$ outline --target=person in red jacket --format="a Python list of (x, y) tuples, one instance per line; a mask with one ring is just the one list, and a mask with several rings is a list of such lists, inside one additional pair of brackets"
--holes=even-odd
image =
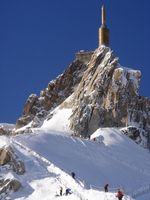
[(118, 197), (118, 200), (122, 200), (122, 199), (124, 195), (122, 191), (118, 190), (117, 195), (116, 193), (116, 197)]

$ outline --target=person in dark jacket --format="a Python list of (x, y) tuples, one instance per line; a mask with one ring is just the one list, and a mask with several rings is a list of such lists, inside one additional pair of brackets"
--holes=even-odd
[(71, 175), (74, 180), (75, 178), (75, 173), (73, 172), (71, 172)]
[(106, 184), (104, 187), (104, 191), (107, 192), (108, 192), (108, 188), (109, 184)]
[(118, 200), (122, 200), (122, 199), (124, 195), (122, 191), (118, 190), (117, 195), (116, 193), (116, 198), (117, 196)]
[(62, 196), (63, 191), (63, 187), (61, 185), (60, 190), (60, 196)]
[(66, 196), (69, 194), (72, 194), (72, 192), (70, 188), (67, 188), (66, 190), (66, 194), (65, 192)]

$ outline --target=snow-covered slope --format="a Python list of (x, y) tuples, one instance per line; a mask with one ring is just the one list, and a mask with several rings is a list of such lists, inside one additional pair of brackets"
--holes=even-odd
[[(14, 175), (23, 185), (21, 191), (11, 194), (12, 199), (23, 200), (42, 200), (56, 199), (56, 193), (59, 193), (59, 187), (63, 186), (64, 189), (68, 187), (72, 188), (73, 194), (68, 197), (64, 196), (58, 199), (68, 199), (72, 200), (85, 199), (92, 200), (105, 199), (114, 200), (116, 199), (115, 194), (118, 188), (123, 189), (126, 194), (131, 196), (133, 195), (141, 200), (148, 200), (150, 197), (149, 185), (150, 187), (150, 156), (148, 152), (137, 145), (127, 137), (121, 134), (119, 130), (114, 128), (98, 129), (97, 132), (92, 137), (101, 137), (101, 142), (97, 141), (82, 139), (70, 136), (62, 132), (55, 134), (55, 131), (48, 132), (43, 133), (39, 130), (35, 130), (33, 134), (29, 134), (12, 137), (8, 141), (3, 137), (0, 138), (2, 140), (7, 144), (9, 141), (16, 154), (24, 160), (26, 169), (26, 173), (21, 176)], [(103, 192), (103, 185), (109, 182), (110, 188), (110, 192), (107, 194)], [(70, 174), (73, 170), (76, 174), (77, 181), (71, 178)], [(11, 171), (8, 175), (4, 170), (2, 171), (7, 177), (11, 175)], [(148, 196), (148, 198), (143, 198), (142, 193)]]
[(37, 131), (39, 130), (41, 132), (47, 132), (52, 130), (56, 135), (58, 131), (60, 135), (60, 131), (61, 132), (64, 134), (70, 134), (71, 132), (70, 128), (69, 127), (69, 117), (70, 117), (72, 113), (72, 109), (65, 109), (67, 108), (60, 109), (59, 107), (57, 108), (52, 112), (51, 111), (51, 115), (53, 115), (51, 119), (50, 118), (50, 121), (48, 117), (46, 120), (45, 119), (43, 125), (38, 129), (39, 128), (35, 129), (32, 130), (37, 130)]

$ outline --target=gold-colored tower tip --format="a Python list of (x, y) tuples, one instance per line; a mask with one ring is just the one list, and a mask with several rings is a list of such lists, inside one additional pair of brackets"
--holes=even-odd
[(106, 10), (104, 4), (102, 7), (102, 14), (101, 12), (102, 17), (101, 20), (102, 18), (102, 23), (100, 28), (99, 31), (99, 46), (103, 45), (108, 46), (109, 46), (109, 29), (107, 28), (106, 21)]
[(106, 25), (106, 10), (104, 4), (102, 7), (102, 25)]

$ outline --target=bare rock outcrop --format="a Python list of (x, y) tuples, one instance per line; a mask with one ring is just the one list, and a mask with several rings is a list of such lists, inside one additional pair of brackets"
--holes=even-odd
[(0, 200), (3, 196), (6, 197), (9, 195), (9, 192), (15, 192), (19, 190), (21, 186), (20, 180), (19, 182), (15, 177), (15, 176), (22, 175), (25, 173), (25, 166), (23, 162), (23, 161), (20, 160), (17, 155), (10, 146), (3, 146), (5, 147), (1, 147), (0, 152), (0, 167), (1, 167), (0, 171), (5, 172), (7, 171), (5, 170), (12, 171), (13, 171), (12, 175), (10, 177), (8, 173), (8, 175), (4, 175), (3, 172), (0, 177)]
[(11, 160), (11, 155), (8, 149), (7, 148), (3, 148), (1, 149), (0, 150), (0, 165), (3, 165), (8, 164)]
[(143, 129), (139, 128), (135, 126), (127, 126), (129, 127), (125, 127), (120, 130), (124, 133), (122, 134), (125, 134), (126, 135), (133, 140), (138, 144), (139, 144), (144, 147), (147, 148), (148, 141), (145, 140), (144, 142), (143, 138), (144, 138), (146, 139), (148, 135), (147, 132)]
[(9, 165), (16, 174), (21, 175), (25, 173), (25, 167), (23, 161), (21, 161), (10, 147), (4, 147), (0, 149), (0, 166), (7, 165), (5, 164)]
[(14, 179), (0, 179), (0, 194), (4, 193), (8, 193), (8, 191), (12, 191), (15, 192), (19, 190), (21, 186), (21, 184), (18, 180)]

